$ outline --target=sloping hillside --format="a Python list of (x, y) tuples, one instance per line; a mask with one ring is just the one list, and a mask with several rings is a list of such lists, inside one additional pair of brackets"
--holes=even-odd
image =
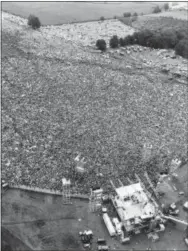
[[(176, 155), (183, 156), (187, 155), (187, 85), (179, 83), (176, 77), (169, 78), (168, 74), (161, 72), (161, 68), (156, 65), (145, 65), (142, 58), (131, 55), (119, 56), (112, 56), (102, 55), (76, 41), (67, 40), (60, 31), (62, 27), (55, 27), (52, 33), (47, 31), (44, 26), (40, 31), (34, 31), (28, 28), (25, 21), (18, 18), (19, 22), (11, 16), (3, 18), (2, 49), (3, 53), (2, 66), (2, 177), (7, 179), (14, 184), (29, 184), (41, 187), (48, 187), (60, 189), (62, 176), (69, 176), (74, 179), (74, 171), (73, 158), (79, 150), (87, 159), (88, 174), (80, 179), (80, 191), (87, 192), (89, 187), (98, 180), (95, 175), (97, 166), (102, 169), (117, 169), (122, 176), (132, 176), (135, 171), (140, 173), (145, 167), (142, 162), (143, 144), (148, 143), (153, 145), (151, 157), (165, 155), (172, 156)], [(103, 177), (100, 181), (104, 186), (108, 183), (108, 179)], [(150, 173), (154, 179), (153, 173), (158, 170), (151, 167)], [(179, 65), (182, 59), (178, 59)]]

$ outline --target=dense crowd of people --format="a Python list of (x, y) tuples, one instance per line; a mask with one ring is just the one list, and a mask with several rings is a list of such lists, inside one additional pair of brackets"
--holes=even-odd
[[(3, 67), (3, 84), (2, 89), (3, 95), (2, 104), (3, 108), (2, 137), (2, 177), (12, 184), (19, 185), (26, 185), (61, 190), (63, 177), (70, 179), (73, 187), (77, 187), (78, 192), (88, 194), (91, 187), (97, 184), (107, 190), (112, 188), (108, 180), (120, 177), (121, 181), (126, 184), (126, 176), (134, 180), (134, 173), (140, 174), (146, 169), (151, 177), (155, 178), (160, 160), (143, 164), (141, 156), (137, 153), (128, 156), (124, 153), (132, 148), (136, 152), (136, 147), (144, 141), (145, 134), (149, 141), (154, 141), (158, 150), (164, 144), (165, 151), (174, 149), (184, 153), (186, 138), (185, 126), (186, 122), (182, 120), (186, 115), (186, 92), (182, 86), (163, 84), (155, 68), (145, 72), (136, 70), (140, 62), (129, 58), (132, 69), (126, 70), (126, 58), (121, 60), (111, 59), (106, 59), (100, 55), (91, 54), (89, 49), (84, 49), (71, 41), (59, 40), (54, 33), (55, 39), (50, 34), (46, 37), (37, 31), (31, 36), (19, 26), (11, 26), (7, 16), (5, 14), (4, 28), (15, 32), (17, 28), (23, 32), (22, 41), (17, 46), (23, 50), (21, 56), (9, 59), (10, 63), (4, 59), (2, 63)], [(68, 149), (79, 149), (84, 147), (85, 155), (90, 159), (93, 153), (93, 159), (87, 164), (85, 173), (76, 173), (72, 155), (62, 152)], [(102, 147), (98, 149), (99, 157), (95, 156), (97, 140)], [(33, 57), (26, 57), (24, 50), (28, 52), (29, 47)], [(63, 133), (55, 138), (51, 135), (58, 134), (58, 130)], [(169, 96), (169, 91), (175, 96), (173, 101)], [(152, 82), (157, 81), (156, 85)], [(92, 146), (89, 150), (88, 145)], [(168, 127), (172, 124), (172, 128)]]

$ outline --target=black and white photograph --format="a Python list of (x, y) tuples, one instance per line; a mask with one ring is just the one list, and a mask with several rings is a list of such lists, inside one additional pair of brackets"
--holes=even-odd
[(1, 1), (1, 230), (1, 251), (133, 251), (160, 250), (179, 251), (188, 250), (188, 1), (54, 1)]

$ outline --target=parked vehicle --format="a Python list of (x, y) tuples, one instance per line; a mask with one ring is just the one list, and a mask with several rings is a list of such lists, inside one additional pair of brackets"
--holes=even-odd
[(106, 245), (106, 240), (101, 238), (100, 237), (97, 241), (97, 244), (100, 245)]
[(110, 235), (112, 237), (116, 236), (116, 232), (114, 227), (110, 219), (110, 218), (107, 213), (104, 213), (103, 215), (103, 219)]
[(92, 231), (90, 230), (86, 231), (86, 230), (83, 232), (79, 232), (80, 238), (81, 238), (81, 242), (83, 243), (84, 248), (90, 248), (92, 243), (93, 235)]
[(122, 224), (119, 222), (118, 218), (113, 218), (112, 221), (114, 224), (118, 235), (122, 235), (121, 234), (122, 229), (121, 231)]
[(98, 251), (109, 251), (109, 247), (106, 245), (104, 246), (98, 246)]

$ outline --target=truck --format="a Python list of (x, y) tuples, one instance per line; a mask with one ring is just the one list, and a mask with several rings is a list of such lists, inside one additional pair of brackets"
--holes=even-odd
[(109, 249), (106, 243), (106, 240), (104, 239), (99, 238), (97, 241), (98, 247), (98, 251), (108, 251)]
[(113, 218), (112, 221), (114, 223), (115, 227), (116, 230), (118, 235), (121, 235), (121, 229), (122, 225), (119, 221), (118, 218)]
[(112, 223), (110, 218), (107, 213), (104, 213), (103, 215), (103, 219), (106, 226), (111, 237), (112, 237), (116, 236), (116, 232), (114, 227)]

